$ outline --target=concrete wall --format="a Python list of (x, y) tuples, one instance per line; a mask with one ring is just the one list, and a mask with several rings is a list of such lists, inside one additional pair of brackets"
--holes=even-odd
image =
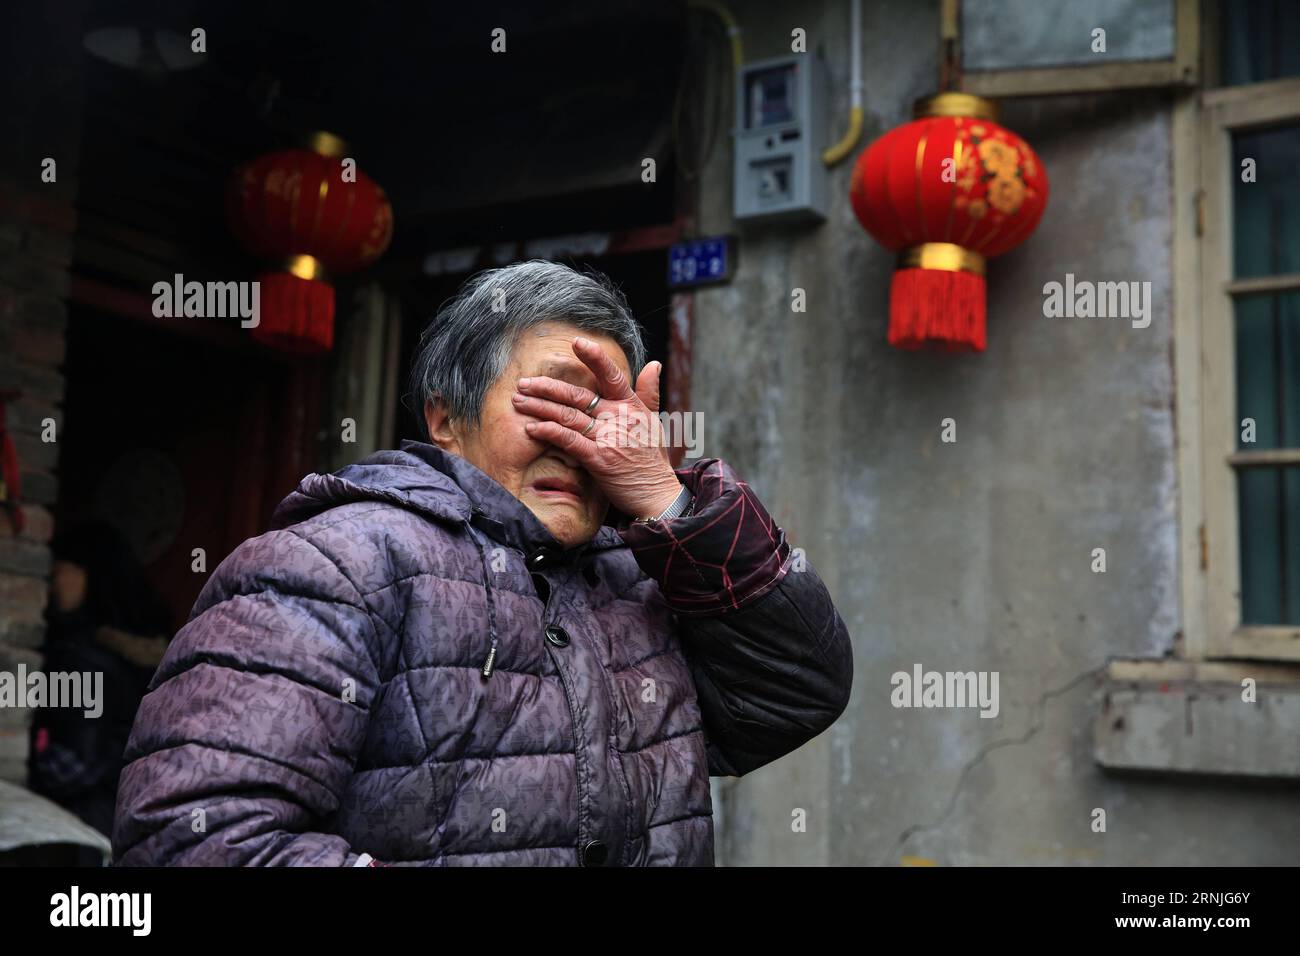
[[(1102, 773), (1091, 752), (1103, 663), (1114, 656), (1159, 657), (1173, 647), (1179, 629), (1175, 447), (1172, 401), (1170, 100), (1161, 94), (1004, 103), (1003, 123), (1033, 143), (1049, 171), (1052, 199), (1036, 235), (989, 269), (989, 348), (982, 356), (900, 352), (885, 344), (892, 257), (861, 230), (846, 201), (851, 158), (832, 171), (832, 218), (817, 228), (742, 231), (736, 281), (697, 295), (692, 405), (706, 415), (705, 454), (725, 457), (746, 476), (828, 584), (855, 640), (856, 683), (849, 709), (836, 726), (797, 753), (719, 789), (720, 864), (891, 864), (915, 857), (941, 864), (1294, 864), (1300, 860), (1300, 821), (1294, 789), (1224, 780), (1127, 778)], [(937, 78), (937, 3), (892, 0), (864, 4), (866, 127), (861, 145), (910, 118), (911, 100), (932, 90)], [(833, 87), (831, 142), (841, 135), (848, 115), (848, 2), (736, 2), (748, 60), (787, 53), (791, 28), (801, 25), (828, 60)], [(889, 675), (919, 663), (928, 669), (999, 671), (1002, 710), (994, 720), (969, 710), (894, 709)], [(1126, 319), (1045, 319), (1042, 286), (1071, 272), (1079, 279), (1151, 281), (1155, 315), (1148, 329), (1134, 329)], [(705, 173), (700, 219), (705, 235), (731, 231), (730, 149), (718, 149)], [(1106, 548), (1108, 573), (1091, 573), (1091, 551)], [(941, 419), (957, 422), (956, 444), (940, 442)], [(807, 290), (807, 313), (790, 311), (795, 286)], [(1092, 832), (1093, 808), (1106, 809), (1107, 832)], [(807, 811), (807, 833), (792, 832), (794, 809)]]

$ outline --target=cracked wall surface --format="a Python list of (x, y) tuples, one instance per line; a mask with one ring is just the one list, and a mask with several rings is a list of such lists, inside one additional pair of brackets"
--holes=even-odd
[[(834, 727), (795, 754), (719, 788), (719, 864), (895, 864), (905, 857), (955, 864), (1294, 864), (1300, 833), (1294, 790), (1232, 782), (1129, 779), (1105, 774), (1093, 760), (1092, 726), (1107, 658), (1162, 656), (1179, 632), (1176, 492), (1170, 302), (1171, 250), (1170, 99), (1151, 92), (1005, 102), (1001, 121), (1035, 146), (1051, 179), (1051, 200), (1036, 235), (989, 267), (989, 347), (982, 356), (900, 352), (885, 343), (892, 257), (865, 235), (847, 205), (850, 159), (831, 171), (831, 219), (817, 228), (738, 230), (731, 217), (731, 150), (717, 149), (703, 175), (701, 232), (741, 234), (736, 279), (696, 295), (694, 409), (705, 413), (704, 454), (724, 457), (745, 476), (826, 581), (854, 638), (856, 678), (850, 708)], [(937, 3), (864, 3), (865, 130), (859, 148), (910, 117), (911, 100), (931, 91), (936, 79)], [(848, 4), (736, 2), (749, 61), (784, 54), (797, 25), (827, 56), (832, 89), (830, 140), (839, 139), (848, 114)], [(929, 670), (998, 670), (1002, 704), (996, 720), (968, 711), (893, 708), (889, 675), (919, 663)], [(1124, 319), (1045, 319), (1042, 287), (1069, 274), (1095, 281), (1150, 281), (1154, 303), (1150, 327), (1136, 330)], [(807, 313), (791, 313), (790, 296), (796, 286), (807, 290)], [(957, 443), (940, 442), (940, 422), (956, 419)], [(1107, 549), (1107, 573), (1089, 568), (1096, 546)], [(1107, 833), (1091, 831), (1094, 808), (1107, 809)], [(792, 812), (807, 813), (807, 832), (792, 831)]]

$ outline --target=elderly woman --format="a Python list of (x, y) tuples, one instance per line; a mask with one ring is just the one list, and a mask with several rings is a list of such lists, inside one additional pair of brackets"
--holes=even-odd
[(621, 294), (603, 277), (536, 260), (478, 274), (441, 311), (422, 338), (412, 377), (430, 444), (408, 441), (333, 474), (309, 476), (279, 505), (268, 533), (246, 541), (217, 568), (153, 678), (132, 732), (121, 777), (113, 846), (117, 865), (713, 865), (713, 830), (709, 775), (743, 775), (788, 753), (829, 727), (848, 703), (852, 669), (850, 638), (821, 580), (792, 550), (750, 487), (719, 459), (703, 459), (674, 472), (659, 436), (659, 362), (647, 363), (639, 329)]

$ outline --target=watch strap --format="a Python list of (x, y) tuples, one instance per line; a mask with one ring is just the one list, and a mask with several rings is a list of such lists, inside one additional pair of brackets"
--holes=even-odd
[(635, 519), (637, 523), (646, 523), (654, 521), (668, 520), (688, 514), (694, 503), (694, 499), (688, 487), (684, 483), (677, 497), (671, 505), (660, 515), (652, 517)]

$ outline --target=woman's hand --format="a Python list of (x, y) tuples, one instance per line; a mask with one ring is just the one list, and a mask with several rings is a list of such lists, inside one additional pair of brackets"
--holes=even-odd
[(544, 376), (520, 378), (514, 404), (517, 411), (541, 420), (524, 425), (530, 437), (549, 442), (581, 464), (592, 476), (612, 505), (635, 518), (655, 517), (674, 503), (682, 487), (670, 464), (661, 424), (658, 418), (661, 362), (650, 362), (641, 372), (634, 391), (624, 373), (597, 344), (580, 337), (573, 339), (573, 353), (594, 373), (598, 391)]

